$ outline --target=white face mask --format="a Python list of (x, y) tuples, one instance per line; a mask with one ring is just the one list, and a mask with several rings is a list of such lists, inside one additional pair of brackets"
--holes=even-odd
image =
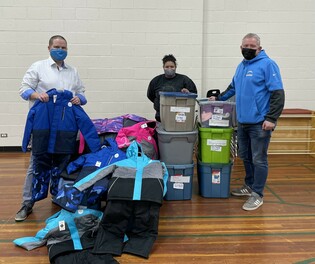
[(165, 76), (168, 78), (171, 78), (175, 76), (176, 69), (174, 68), (168, 68), (164, 69)]

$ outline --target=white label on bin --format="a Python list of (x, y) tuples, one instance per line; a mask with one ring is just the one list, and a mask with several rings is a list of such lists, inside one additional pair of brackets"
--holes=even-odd
[(171, 108), (170, 106), (170, 112), (179, 112), (190, 113), (190, 107), (176, 107), (172, 106)]
[(220, 184), (221, 173), (220, 170), (212, 170), (212, 184)]
[(209, 119), (209, 126), (213, 126), (228, 127), (229, 125), (229, 120), (225, 120), (213, 119)]
[(212, 145), (210, 149), (211, 151), (220, 152), (222, 151), (222, 147), (217, 145)]
[(217, 114), (213, 114), (211, 118), (213, 120), (222, 120), (222, 117), (224, 116)]
[(190, 181), (190, 176), (176, 175), (170, 177), (170, 182), (186, 183), (189, 183)]
[(186, 114), (182, 112), (180, 113), (176, 113), (175, 117), (175, 121), (179, 123), (184, 123), (186, 120)]
[(185, 184), (176, 182), (173, 184), (173, 188), (175, 189), (179, 189), (183, 190), (184, 189), (184, 185)]
[(214, 107), (213, 113), (214, 112), (216, 114), (223, 114), (224, 113), (223, 108), (219, 107)]
[(207, 139), (207, 145), (214, 146), (214, 145), (217, 146), (227, 146), (227, 140), (219, 140)]

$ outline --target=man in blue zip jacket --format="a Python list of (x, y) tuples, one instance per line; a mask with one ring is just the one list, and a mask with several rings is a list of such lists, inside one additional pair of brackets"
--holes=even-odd
[(248, 200), (244, 203), (242, 209), (249, 211), (259, 208), (263, 203), (264, 189), (268, 174), (268, 162), (267, 153), (271, 135), (276, 126), (276, 123), (284, 107), (285, 96), (279, 68), (277, 64), (271, 59), (267, 55), (260, 45), (260, 38), (257, 34), (249, 33), (242, 39), (241, 50), (244, 59), (238, 66), (231, 83), (228, 88), (216, 98), (211, 96), (208, 100), (219, 100), (224, 101), (235, 95), (238, 124), (237, 131), (239, 157), (243, 160), (246, 173), (243, 186), (232, 190), (231, 194), (235, 196), (249, 196)]

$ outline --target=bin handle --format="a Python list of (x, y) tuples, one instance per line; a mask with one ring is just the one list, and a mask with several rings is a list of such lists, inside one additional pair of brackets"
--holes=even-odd
[[(175, 169), (187, 169), (187, 167), (190, 168), (186, 165), (173, 165), (171, 166)], [(191, 166), (194, 167), (194, 163), (192, 163)], [(168, 165), (166, 165), (167, 167), (168, 169)]]

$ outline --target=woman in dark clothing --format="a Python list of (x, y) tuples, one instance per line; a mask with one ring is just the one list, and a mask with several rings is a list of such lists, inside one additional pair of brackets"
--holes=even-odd
[(150, 83), (148, 87), (147, 94), (148, 99), (153, 102), (153, 106), (156, 111), (155, 119), (160, 122), (160, 97), (159, 92), (163, 91), (164, 92), (170, 92), (197, 93), (196, 85), (194, 83), (190, 78), (185, 75), (180, 74), (176, 73), (177, 64), (176, 59), (172, 54), (164, 56), (162, 60), (163, 64), (164, 74), (159, 75), (153, 78)]

